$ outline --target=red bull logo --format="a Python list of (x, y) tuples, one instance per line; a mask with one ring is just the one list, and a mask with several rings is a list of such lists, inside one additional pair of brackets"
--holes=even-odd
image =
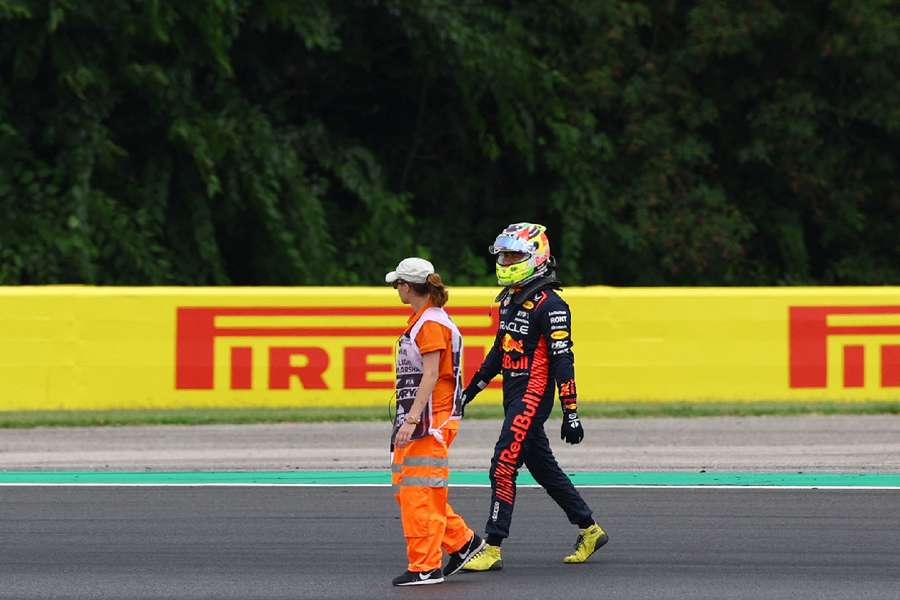
[[(844, 336), (900, 336), (900, 306), (809, 306), (789, 308), (789, 353), (790, 357), (789, 376), (791, 388), (825, 388), (828, 384), (828, 339)], [(840, 345), (843, 356), (843, 388), (860, 388), (865, 386), (866, 347), (859, 343), (848, 343)], [(882, 344), (878, 346), (880, 357), (880, 387), (900, 387), (900, 342)], [(895, 317), (893, 324), (866, 324), (863, 316), (888, 315)]]
[(523, 354), (525, 353), (524, 342), (515, 340), (511, 335), (507, 333), (503, 337), (501, 346), (505, 353), (516, 352)]

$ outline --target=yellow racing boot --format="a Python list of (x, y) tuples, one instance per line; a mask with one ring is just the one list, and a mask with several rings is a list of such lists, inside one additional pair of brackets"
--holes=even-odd
[(483, 549), (462, 566), (462, 570), (480, 572), (502, 570), (501, 546), (494, 546), (486, 544)]
[(575, 545), (575, 552), (563, 558), (564, 563), (573, 564), (584, 563), (598, 549), (608, 542), (609, 538), (607, 533), (596, 523), (585, 529), (581, 529)]

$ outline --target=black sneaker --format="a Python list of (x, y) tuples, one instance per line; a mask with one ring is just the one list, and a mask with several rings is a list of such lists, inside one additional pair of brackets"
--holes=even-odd
[(472, 539), (458, 551), (449, 555), (449, 559), (447, 564), (443, 570), (443, 575), (446, 577), (456, 573), (485, 546), (484, 540), (474, 533)]
[(408, 586), (434, 584), (442, 583), (444, 580), (440, 567), (431, 571), (425, 572), (417, 572), (407, 571), (403, 574), (395, 578), (392, 582), (394, 586)]

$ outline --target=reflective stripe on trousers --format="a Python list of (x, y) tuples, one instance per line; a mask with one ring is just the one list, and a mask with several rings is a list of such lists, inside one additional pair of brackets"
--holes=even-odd
[[(447, 458), (426, 456), (406, 455), (402, 464), (392, 464), (392, 473), (397, 473), (401, 475), (399, 483), (393, 483), (392, 487), (395, 492), (401, 487), (411, 486), (432, 487), (447, 487), (447, 475), (449, 475), (449, 463)], [(417, 476), (412, 474), (412, 467), (431, 467), (444, 473), (440, 476)]]

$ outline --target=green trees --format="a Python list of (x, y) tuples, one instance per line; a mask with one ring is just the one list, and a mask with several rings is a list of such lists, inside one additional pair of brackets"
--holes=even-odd
[(486, 247), (504, 224), (521, 219), (546, 223), (566, 281), (625, 285), (895, 283), (900, 279), (897, 234), (900, 198), (900, 12), (892, 0), (821, 3), (707, 0), (694, 3), (609, 1), (496, 3), (459, 0), (302, 0), (158, 0), (106, 2), (0, 0), (0, 283), (205, 284), (373, 284), (404, 255), (429, 255), (451, 284), (492, 282)]

